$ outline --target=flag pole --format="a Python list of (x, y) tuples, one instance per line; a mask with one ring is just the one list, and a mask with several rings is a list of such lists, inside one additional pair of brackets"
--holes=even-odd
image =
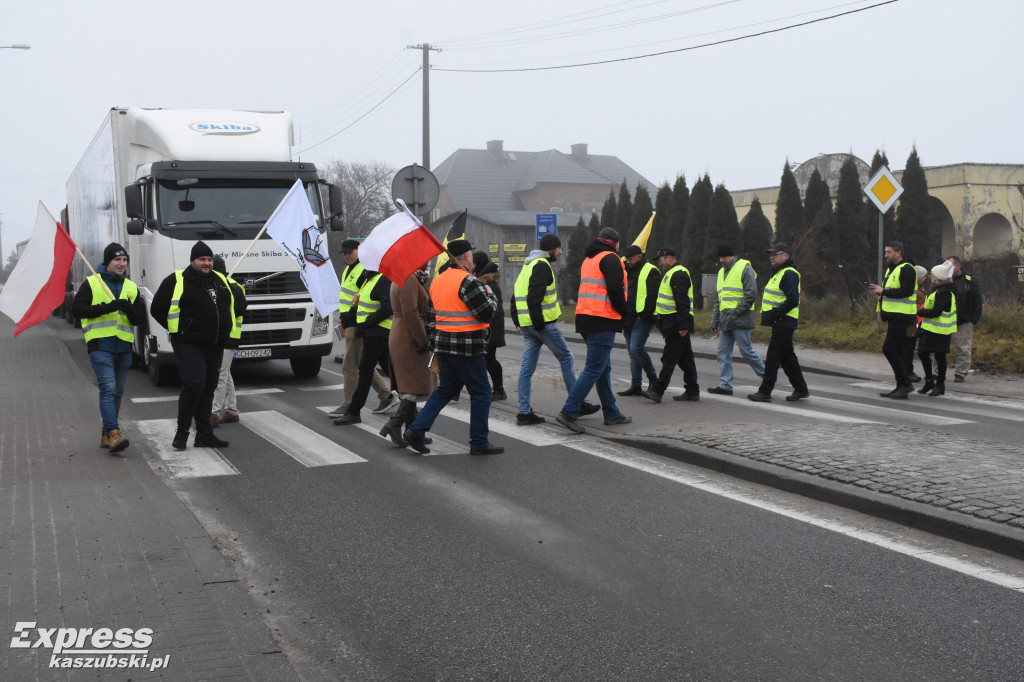
[[(421, 220), (410, 211), (405, 203), (402, 199), (399, 198), (394, 200), (403, 210), (407, 214), (415, 220), (418, 225), (425, 227)], [(456, 258), (447, 248), (447, 244), (446, 243), (444, 253), (448, 256), (449, 262), (454, 262), (468, 274), (473, 275), (474, 273), (470, 271), (463, 265)]]
[(227, 277), (231, 278), (237, 268), (247, 255), (266, 230), (266, 222), (264, 225), (255, 237), (249, 244), (245, 250), (228, 273)]

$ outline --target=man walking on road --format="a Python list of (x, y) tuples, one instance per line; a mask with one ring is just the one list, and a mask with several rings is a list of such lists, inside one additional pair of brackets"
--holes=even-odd
[[(518, 404), (517, 425), (530, 425), (543, 423), (545, 419), (531, 411), (532, 378), (538, 362), (541, 346), (545, 346), (554, 354), (560, 365), (563, 380), (568, 394), (575, 382), (574, 358), (557, 323), (561, 313), (557, 297), (557, 287), (552, 265), (562, 252), (560, 239), (554, 234), (544, 234), (539, 243), (539, 250), (531, 251), (527, 257), (514, 286), (510, 316), (523, 338), (523, 357), (518, 382)], [(582, 414), (592, 414), (600, 409), (596, 406), (586, 402), (581, 410)]]
[(632, 418), (623, 415), (617, 408), (610, 378), (611, 366), (610, 356), (616, 334), (621, 331), (623, 313), (627, 312), (626, 293), (626, 275), (623, 262), (617, 254), (619, 235), (614, 229), (606, 227), (601, 230), (597, 238), (587, 249), (581, 269), (581, 276), (575, 320), (576, 329), (583, 337), (587, 346), (586, 364), (569, 393), (568, 398), (557, 418), (558, 422), (574, 433), (581, 434), (586, 430), (577, 421), (585, 398), (596, 385), (606, 426), (630, 423)]
[(497, 312), (498, 300), (489, 287), (469, 273), (473, 266), (472, 246), (467, 240), (455, 240), (448, 243), (448, 251), (457, 262), (435, 278), (430, 288), (431, 304), (428, 323), (431, 345), (439, 366), (439, 383), (413, 422), (404, 433), (403, 440), (422, 455), (429, 452), (424, 439), (440, 412), (465, 386), (470, 395), (470, 455), (490, 455), (504, 453), (504, 448), (490, 444), (488, 422), (491, 395), (486, 366), (490, 320)]
[(783, 369), (794, 391), (785, 399), (791, 402), (806, 398), (810, 395), (794, 349), (793, 336), (798, 326), (801, 285), (801, 277), (790, 256), (791, 248), (783, 243), (777, 243), (767, 250), (774, 271), (763, 292), (761, 325), (771, 327), (772, 331), (766, 355), (764, 375), (758, 391), (747, 396), (754, 402), (770, 402), (772, 390), (776, 384), (779, 368)]
[[(358, 384), (358, 373), (364, 340), (356, 335), (355, 325), (346, 327), (343, 323), (345, 347), (342, 368), (344, 398), (342, 403), (327, 415), (334, 419), (341, 418), (347, 411)], [(341, 278), (341, 288), (339, 296), (339, 313), (341, 318), (346, 318), (346, 314), (354, 307), (365, 267), (358, 261), (358, 252), (359, 240), (347, 239), (342, 242), (341, 251), (346, 263)], [(370, 387), (378, 394), (379, 404), (372, 412), (377, 413), (383, 412), (393, 405), (396, 398), (380, 374), (374, 371)]]
[(884, 258), (888, 265), (883, 280), (886, 285), (870, 284), (871, 291), (879, 296), (878, 308), (881, 314), (881, 320), (887, 322), (887, 332), (882, 348), (883, 354), (893, 370), (896, 386), (892, 391), (879, 393), (883, 397), (905, 399), (913, 390), (912, 380), (903, 357), (903, 351), (907, 330), (916, 323), (917, 306), (916, 301), (917, 278), (916, 269), (912, 263), (904, 259), (902, 242), (893, 241), (885, 245)]
[(720, 372), (720, 384), (707, 390), (712, 394), (733, 395), (733, 375), (732, 354), (734, 345), (738, 345), (742, 356), (760, 378), (764, 373), (764, 363), (751, 344), (751, 330), (755, 327), (754, 306), (757, 296), (756, 274), (748, 260), (737, 258), (732, 246), (722, 244), (717, 251), (718, 259), (722, 266), (717, 275), (717, 294), (713, 307), (710, 325), (711, 332), (719, 334), (717, 356)]
[(954, 382), (963, 383), (970, 370), (973, 334), (973, 330), (982, 315), (983, 302), (980, 284), (972, 273), (964, 272), (961, 260), (955, 256), (950, 256), (946, 259), (954, 263), (953, 282), (957, 314), (957, 331), (952, 334), (951, 341), (956, 345), (958, 353), (955, 362)]
[(661, 372), (649, 390), (641, 395), (660, 403), (677, 365), (683, 372), (685, 392), (672, 399), (683, 401), (700, 401), (700, 391), (696, 366), (690, 337), (694, 330), (693, 286), (688, 270), (677, 262), (675, 252), (666, 248), (657, 253), (659, 268), (665, 273), (662, 277), (656, 295), (657, 302), (656, 311), (659, 329), (664, 337), (665, 344), (661, 359), (662, 365)]
[(130, 444), (121, 431), (118, 420), (120, 405), (126, 381), (132, 362), (132, 350), (134, 339), (134, 326), (142, 323), (146, 318), (143, 300), (138, 294), (138, 287), (125, 276), (129, 260), (125, 248), (117, 243), (111, 243), (104, 249), (103, 260), (95, 273), (83, 282), (73, 301), (72, 313), (80, 319), (90, 361), (96, 375), (99, 391), (99, 407), (102, 424), (100, 447), (109, 449), (109, 454), (114, 455), (124, 450)]
[(624, 334), (630, 360), (631, 384), (628, 389), (618, 392), (618, 396), (635, 396), (643, 394), (642, 381), (645, 372), (648, 378), (648, 389), (652, 387), (658, 376), (651, 358), (645, 347), (651, 331), (654, 327), (658, 288), (662, 278), (661, 273), (654, 264), (645, 260), (643, 250), (636, 244), (628, 246), (624, 254), (627, 272), (627, 312), (624, 318)]
[(186, 448), (190, 428), (194, 421), (197, 434), (194, 440), (195, 447), (226, 447), (230, 443), (215, 436), (210, 420), (214, 393), (217, 385), (223, 353), (235, 324), (234, 299), (227, 278), (213, 270), (213, 251), (200, 240), (192, 248), (189, 266), (168, 275), (160, 284), (154, 296), (150, 311), (153, 318), (168, 330), (182, 384), (178, 402), (177, 429), (171, 445), (179, 451)]

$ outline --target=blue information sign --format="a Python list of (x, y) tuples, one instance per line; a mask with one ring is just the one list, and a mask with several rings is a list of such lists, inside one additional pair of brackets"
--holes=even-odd
[(545, 234), (557, 234), (557, 214), (551, 213), (546, 214), (536, 214), (536, 239), (539, 241)]

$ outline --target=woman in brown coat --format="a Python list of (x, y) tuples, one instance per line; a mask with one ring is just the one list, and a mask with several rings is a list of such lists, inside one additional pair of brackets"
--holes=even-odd
[(417, 413), (417, 402), (425, 400), (436, 387), (437, 378), (427, 365), (430, 358), (425, 321), (428, 315), (429, 295), (424, 286), (426, 271), (420, 270), (407, 278), (401, 287), (393, 282), (390, 291), (390, 300), (394, 312), (389, 341), (393, 387), (397, 390), (401, 401), (396, 412), (380, 431), (380, 435), (388, 437), (397, 445), (405, 448), (406, 444), (402, 436), (403, 429), (411, 424)]

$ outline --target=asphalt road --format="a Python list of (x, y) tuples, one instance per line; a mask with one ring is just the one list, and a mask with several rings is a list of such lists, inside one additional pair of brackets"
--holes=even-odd
[[(558, 426), (512, 427), (514, 404), (493, 410), (492, 441), (507, 448), (505, 456), (466, 457), (467, 426), (459, 409), (444, 412), (433, 430), (436, 454), (424, 457), (394, 447), (372, 431), (384, 420), (364, 412), (365, 428), (333, 426), (323, 412), (340, 401), (338, 365), (327, 366), (316, 380), (293, 380), (285, 362), (235, 366), (243, 422), (217, 429), (232, 445), (219, 452), (190, 449), (185, 460), (172, 461), (167, 434), (177, 389), (155, 389), (141, 373), (131, 375), (124, 414), (136, 424), (135, 445), (195, 512), (248, 582), (251, 593), (300, 674), (310, 679), (778, 680), (865, 679), (1019, 680), (1024, 674), (1020, 624), (1024, 618), (1024, 594), (759, 505), (687, 483), (687, 476), (705, 477), (674, 461), (651, 458), (650, 467), (624, 466), (621, 458), (643, 459), (644, 451), (588, 437), (574, 439)], [(880, 409), (846, 378), (814, 376), (811, 391), (820, 398), (799, 407), (822, 415), (791, 413), (790, 420), (835, 418)], [(750, 424), (752, 433), (779, 415), (745, 400), (702, 400), (685, 418)], [(976, 433), (1013, 442), (1012, 421), (983, 406), (969, 421), (929, 424), (936, 433)], [(560, 388), (552, 359), (544, 353), (537, 400), (557, 404)], [(676, 407), (630, 398), (623, 411), (662, 424)], [(811, 514), (878, 532), (876, 524), (848, 512), (816, 504)], [(885, 406), (887, 421), (920, 423), (921, 403)], [(935, 550), (971, 558), (973, 551), (936, 540)], [(209, 451), (224, 475), (198, 475)], [(713, 385), (714, 362), (697, 363), (704, 387)], [(87, 364), (79, 335), (67, 334), (73, 356)], [(504, 353), (506, 369), (518, 366), (516, 340)], [(927, 408), (954, 420), (955, 402)], [(753, 373), (743, 367), (736, 383), (753, 387)], [(998, 569), (1024, 574), (1020, 562), (1003, 562)], [(902, 531), (882, 529), (899, 543)]]

